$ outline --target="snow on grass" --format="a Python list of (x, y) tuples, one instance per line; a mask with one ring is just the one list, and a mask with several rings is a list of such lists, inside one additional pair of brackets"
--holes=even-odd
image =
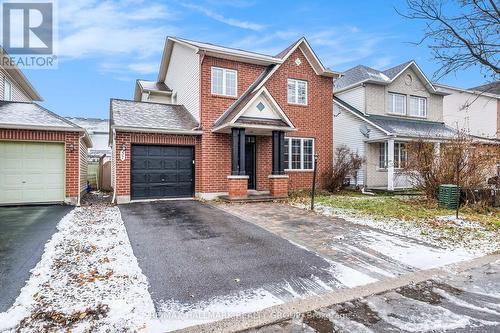
[[(321, 204), (315, 204), (315, 211), (320, 214), (328, 216), (338, 217), (352, 223), (364, 225), (428, 243), (446, 249), (464, 251), (475, 256), (480, 256), (495, 252), (500, 250), (500, 232), (493, 230), (487, 230), (473, 222), (462, 220), (457, 220), (448, 216), (444, 217), (439, 217), (438, 221), (443, 222), (443, 226), (430, 224), (423, 221), (404, 221), (396, 219), (386, 218), (374, 218), (364, 215), (358, 213), (354, 210), (341, 209)], [(304, 204), (293, 203), (292, 206), (308, 210), (308, 206)]]
[(74, 332), (91, 331), (95, 332), (124, 331), (133, 331), (145, 326), (147, 322), (155, 319), (155, 312), (152, 300), (148, 292), (148, 281), (141, 271), (134, 255), (118, 208), (102, 203), (98, 203), (87, 207), (76, 208), (64, 217), (58, 224), (58, 230), (47, 243), (41, 260), (31, 272), (31, 276), (12, 307), (6, 312), (0, 314), (0, 332), (18, 331), (33, 332), (70, 329)]

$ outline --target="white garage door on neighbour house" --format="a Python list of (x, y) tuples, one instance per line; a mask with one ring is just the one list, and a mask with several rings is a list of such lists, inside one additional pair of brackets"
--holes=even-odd
[(64, 201), (65, 189), (65, 149), (63, 143), (25, 142), (20, 142), (0, 141), (0, 204), (46, 203), (49, 202), (60, 202)]

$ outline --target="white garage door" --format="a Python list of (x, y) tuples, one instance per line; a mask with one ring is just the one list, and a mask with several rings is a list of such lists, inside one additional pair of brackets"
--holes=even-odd
[(64, 200), (65, 182), (65, 157), (64, 144), (60, 143), (10, 142), (4, 142), (0, 141), (0, 204), (31, 203), (60, 202)]

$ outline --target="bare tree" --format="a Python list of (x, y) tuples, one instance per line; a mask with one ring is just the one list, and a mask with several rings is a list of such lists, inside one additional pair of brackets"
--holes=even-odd
[(425, 32), (418, 45), (426, 43), (432, 51), (433, 57), (441, 66), (435, 74), (433, 79), (438, 80), (451, 73), (478, 65), (482, 74), (489, 80), (493, 81), (500, 79), (500, 14), (499, 3), (494, 0), (461, 0), (457, 1), (435, 0), (406, 0), (407, 6), (406, 12), (396, 11), (405, 18), (423, 21), (425, 25)]
[(345, 179), (349, 177), (357, 178), (357, 172), (361, 167), (365, 160), (356, 152), (352, 151), (349, 147), (343, 145), (336, 148), (335, 153), (334, 161), (335, 161), (333, 170), (330, 179), (329, 186), (329, 190), (333, 192), (339, 190), (343, 187)]

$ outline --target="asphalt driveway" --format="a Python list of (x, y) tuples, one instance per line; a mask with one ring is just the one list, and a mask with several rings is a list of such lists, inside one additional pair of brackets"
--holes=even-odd
[(45, 243), (55, 233), (57, 223), (73, 208), (68, 206), (55, 205), (53, 206), (31, 206), (9, 207), (0, 207), (0, 312), (6, 311), (11, 306), (30, 275), (29, 271), (36, 266), (42, 255)]
[[(120, 206), (122, 217), (125, 224), (134, 253), (144, 274), (148, 277), (151, 294), (158, 312), (165, 310), (165, 304), (169, 304), (166, 308), (180, 310), (180, 306), (190, 308), (197, 304), (205, 308), (210, 307), (209, 303), (221, 297), (237, 294), (245, 291), (248, 298), (267, 295), (273, 299), (286, 297), (287, 292), (294, 295), (308, 293), (321, 293), (342, 285), (332, 276), (331, 263), (321, 257), (263, 229), (210, 205), (195, 201), (164, 201), (162, 202), (136, 203)], [(230, 301), (224, 300), (224, 309), (230, 309)], [(244, 307), (249, 307), (247, 299)], [(247, 291), (252, 291), (249, 297)]]

